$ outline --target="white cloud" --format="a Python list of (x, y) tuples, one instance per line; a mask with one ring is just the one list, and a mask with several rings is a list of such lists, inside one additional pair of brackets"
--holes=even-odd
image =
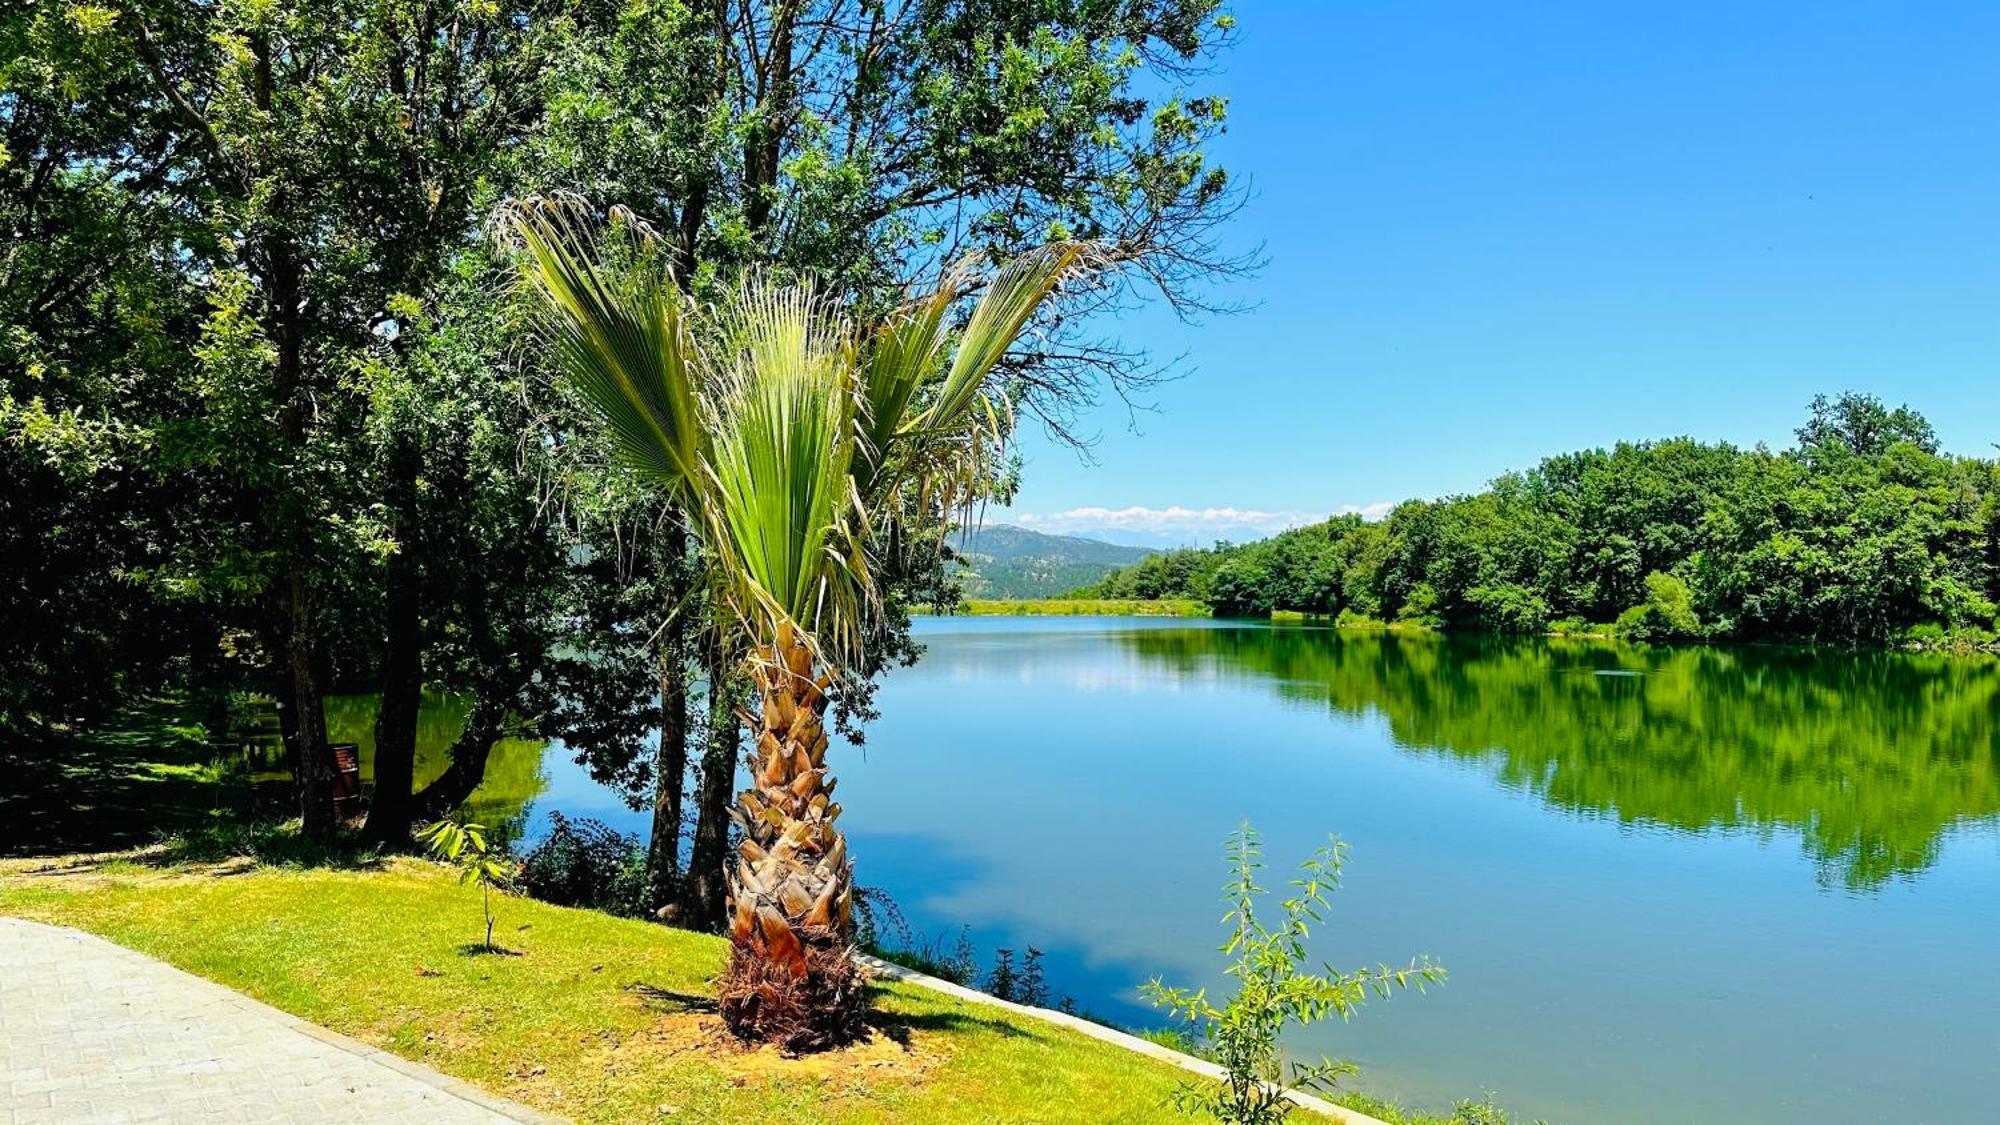
[(1011, 517), (1012, 522), (1039, 530), (1102, 529), (1158, 529), (1213, 526), (1256, 526), (1276, 531), (1311, 521), (1310, 513), (1290, 511), (1264, 511), (1231, 507), (1192, 508), (1179, 506), (1160, 508), (1129, 506), (1124, 508), (1080, 507), (1051, 514), (1022, 513)]
[[(1161, 508), (1135, 505), (1119, 508), (1088, 506), (1051, 513), (1017, 512), (995, 513), (992, 522), (1004, 522), (1047, 533), (1082, 535), (1150, 545), (1170, 545), (1207, 542), (1220, 538), (1242, 541), (1259, 538), (1324, 519), (1328, 513), (1294, 510), (1265, 510), (1233, 507), (1191, 507), (1175, 505)], [(1335, 514), (1357, 513), (1370, 520), (1384, 517), (1395, 505), (1384, 501), (1360, 505), (1341, 505)]]
[(1359, 514), (1364, 520), (1372, 522), (1386, 518), (1398, 504), (1394, 501), (1376, 501), (1362, 505), (1343, 505), (1333, 513), (1337, 515), (1350, 514)]

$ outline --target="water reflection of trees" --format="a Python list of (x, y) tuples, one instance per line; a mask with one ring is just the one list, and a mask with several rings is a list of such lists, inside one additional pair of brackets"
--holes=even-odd
[(1908, 654), (1845, 654), (1778, 649), (1648, 649), (1580, 641), (1362, 634), (1300, 629), (1130, 631), (1121, 641), (1149, 661), (1189, 671), (1207, 668), (1258, 678), (1287, 698), (1321, 702), (1343, 715), (1382, 714), (1400, 747), (1483, 763), (1502, 781), (1566, 810), (1699, 832), (1714, 829), (1797, 833), (1827, 879), (1861, 890), (1918, 873), (1934, 862), (1943, 836), (1955, 824), (2000, 813), (1996, 718), (2000, 665), (1990, 659)]
[[(518, 834), (528, 804), (546, 788), (547, 780), (542, 768), (547, 742), (512, 738), (495, 742), (480, 784), (464, 806), (468, 819)], [(414, 779), (418, 791), (442, 774), (450, 763), (450, 749), (465, 726), (470, 706), (469, 698), (455, 694), (426, 692), (418, 716)], [(357, 744), (364, 783), (372, 782), (374, 757), (374, 726), (380, 701), (379, 694), (328, 696), (325, 705), (330, 741)], [(274, 714), (263, 715), (258, 738), (265, 747), (265, 770), (282, 770), (282, 750)]]

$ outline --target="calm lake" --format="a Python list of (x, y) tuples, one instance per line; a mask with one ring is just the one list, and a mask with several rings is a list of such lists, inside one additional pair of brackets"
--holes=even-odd
[[(954, 934), (965, 924), (985, 957), (995, 946), (1044, 949), (1052, 990), (1112, 1019), (1149, 1022), (1134, 987), (1145, 978), (1219, 986), (1220, 841), (1246, 818), (1265, 834), (1272, 885), (1331, 832), (1352, 845), (1347, 880), (1315, 951), (1342, 968), (1430, 953), (1451, 971), (1444, 988), (1370, 1005), (1353, 1022), (1299, 1037), (1294, 1048), (1357, 1061), (1360, 1089), (1432, 1107), (1488, 1091), (1513, 1111), (1557, 1121), (1992, 1121), (2000, 1082), (2000, 665), (1985, 659), (1738, 649), (1653, 649), (1582, 642), (1379, 636), (1311, 628), (1141, 619), (921, 619), (924, 660), (887, 678), (866, 744), (835, 759), (860, 882), (889, 892), (922, 934)], [(556, 746), (545, 757), (534, 798), (531, 825), (554, 809), (643, 833), (647, 820), (596, 785)]]

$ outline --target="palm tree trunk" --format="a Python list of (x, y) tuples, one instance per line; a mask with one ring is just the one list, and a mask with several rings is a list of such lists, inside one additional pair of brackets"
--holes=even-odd
[(741, 1038), (779, 1043), (792, 1050), (817, 1049), (854, 1039), (864, 1030), (867, 1006), (863, 975), (852, 956), (852, 871), (844, 838), (835, 825), (841, 808), (829, 800), (833, 787), (823, 762), (829, 739), (823, 722), (830, 677), (817, 673), (814, 654), (789, 626), (781, 628), (774, 644), (756, 651), (750, 670), (762, 707), (754, 723), (757, 763), (751, 787), (740, 794), (733, 814), (745, 833), (730, 880), (729, 926), (733, 954), (719, 986), (721, 1015)]

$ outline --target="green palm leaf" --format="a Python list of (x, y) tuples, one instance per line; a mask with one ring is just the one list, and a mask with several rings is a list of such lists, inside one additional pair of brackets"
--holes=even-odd
[(686, 302), (643, 238), (624, 227), (621, 240), (600, 246), (573, 203), (532, 200), (510, 206), (502, 220), (524, 249), (524, 276), (549, 313), (548, 333), (568, 378), (598, 411), (625, 461), (670, 491), (694, 524), (712, 561), (718, 590), (760, 644), (790, 624), (842, 667), (855, 667), (878, 602), (868, 548), (873, 536), (894, 525), (899, 506), (969, 495), (987, 450), (1007, 429), (1006, 405), (985, 392), (988, 377), (1048, 296), (1087, 256), (1083, 244), (1053, 245), (1006, 264), (985, 287), (961, 330), (953, 332), (951, 310), (977, 278), (969, 264), (953, 270), (941, 285), (870, 329), (858, 331), (809, 286), (779, 286), (755, 275), (716, 309), (698, 312)]
[(531, 200), (511, 207), (506, 219), (527, 252), (527, 279), (546, 299), (548, 335), (569, 378), (601, 415), (620, 453), (630, 465), (677, 495), (701, 470), (705, 441), (684, 300), (643, 239), (628, 225), (617, 229), (625, 236), (608, 253), (596, 244), (576, 206), (560, 200)]
[(762, 619), (758, 633), (766, 638), (780, 621), (791, 621), (813, 636), (833, 634), (845, 648), (863, 617), (869, 594), (866, 568), (855, 566), (851, 534), (859, 514), (850, 471), (855, 443), (852, 346), (845, 328), (808, 287), (777, 288), (753, 283), (726, 310), (735, 351), (717, 382), (716, 427), (710, 451), (707, 519), (722, 577), (740, 613)]

